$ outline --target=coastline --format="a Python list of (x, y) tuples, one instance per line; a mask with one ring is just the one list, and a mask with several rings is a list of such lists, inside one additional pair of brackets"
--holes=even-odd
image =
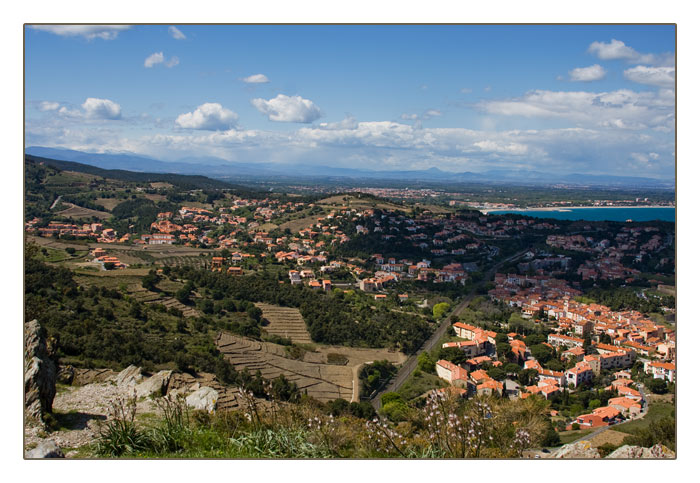
[(619, 208), (629, 209), (644, 208), (676, 208), (676, 206), (660, 205), (643, 205), (639, 206), (577, 206), (555, 207), (539, 207), (525, 208), (494, 208), (478, 209), (481, 213), (486, 214), (503, 211), (512, 212), (524, 212), (541, 211), (564, 212), (579, 209), (596, 209)]

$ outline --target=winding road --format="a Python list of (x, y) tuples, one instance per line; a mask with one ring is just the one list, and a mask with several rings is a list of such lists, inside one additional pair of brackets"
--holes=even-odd
[(483, 281), (478, 284), (444, 319), (442, 323), (429, 339), (424, 343), (418, 351), (409, 357), (399, 370), (392, 380), (389, 381), (383, 390), (376, 395), (370, 402), (377, 411), (381, 406), (381, 397), (384, 393), (396, 391), (400, 388), (417, 367), (417, 358), (420, 353), (432, 350), (437, 343), (452, 325), (450, 320), (453, 315), (458, 317), (476, 295), (477, 289), (493, 277), (497, 270), (503, 265), (512, 261), (525, 254), (531, 248), (527, 248), (519, 252), (493, 266), (485, 275)]

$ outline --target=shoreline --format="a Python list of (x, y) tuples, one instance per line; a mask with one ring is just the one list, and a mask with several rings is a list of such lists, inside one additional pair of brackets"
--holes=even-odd
[(479, 209), (480, 213), (487, 214), (497, 212), (525, 212), (540, 211), (565, 212), (578, 209), (599, 209), (620, 208), (627, 209), (650, 208), (676, 208), (675, 206), (661, 205), (644, 205), (640, 206), (574, 206), (558, 207), (510, 208), (493, 208)]

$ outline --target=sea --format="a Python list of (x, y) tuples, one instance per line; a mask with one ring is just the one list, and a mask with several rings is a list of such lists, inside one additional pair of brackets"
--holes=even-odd
[(609, 221), (619, 221), (623, 222), (630, 220), (637, 222), (657, 220), (675, 222), (675, 207), (609, 207), (597, 208), (593, 208), (563, 208), (555, 211), (543, 210), (505, 210), (491, 211), (490, 214), (506, 214), (510, 213), (515, 214), (525, 215), (538, 218), (546, 218), (564, 220)]

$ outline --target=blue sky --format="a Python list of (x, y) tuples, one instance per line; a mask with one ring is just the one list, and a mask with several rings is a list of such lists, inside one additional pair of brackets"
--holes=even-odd
[(25, 28), (25, 145), (59, 147), (95, 152), (130, 152), (167, 160), (217, 158), (230, 161), (316, 164), (377, 169), (420, 169), (434, 166), (449, 171), (481, 171), (503, 167), (565, 173), (580, 172), (673, 178), (675, 162), (675, 26), (251, 26), (139, 25), (135, 26), (29, 26)]

